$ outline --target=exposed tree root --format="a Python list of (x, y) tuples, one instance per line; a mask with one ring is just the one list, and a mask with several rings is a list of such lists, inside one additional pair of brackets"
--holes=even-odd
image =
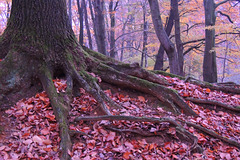
[(189, 78), (186, 78), (185, 82), (188, 82), (193, 84), (198, 85), (204, 88), (208, 88), (212, 90), (222, 91), (226, 93), (239, 94), (240, 94), (240, 89), (239, 85), (234, 86), (232, 85), (233, 86), (224, 85), (212, 84), (207, 82), (201, 81), (191, 77), (187, 77)]
[(144, 137), (159, 136), (163, 137), (163, 134), (161, 133), (155, 133), (145, 132), (141, 130), (125, 129), (119, 129), (109, 125), (104, 125), (103, 128), (116, 132), (123, 133), (131, 133), (139, 135)]
[(206, 104), (219, 106), (225, 108), (225, 109), (237, 112), (240, 112), (240, 106), (233, 106), (223, 103), (222, 103), (218, 101), (213, 100), (199, 99), (194, 98), (190, 97), (186, 97), (185, 100), (190, 101), (194, 103)]
[(224, 142), (234, 146), (238, 148), (240, 148), (240, 143), (237, 142), (237, 141), (230, 139), (226, 137), (224, 137), (211, 130), (201, 126), (194, 123), (188, 122), (182, 120), (178, 120), (188, 125), (189, 126), (191, 126), (199, 130), (200, 131), (205, 133), (215, 138), (217, 138), (223, 141)]
[(202, 148), (198, 146), (197, 141), (198, 141), (197, 137), (196, 137), (179, 124), (173, 119), (169, 118), (162, 118), (144, 117), (143, 117), (125, 116), (121, 115), (106, 115), (102, 116), (93, 116), (79, 117), (75, 118), (76, 123), (77, 122), (82, 121), (91, 121), (108, 120), (124, 120), (138, 122), (148, 122), (159, 123), (166, 122), (172, 125), (176, 128), (176, 132), (185, 138), (191, 141), (192, 143), (191, 147), (191, 151), (202, 151)]
[[(94, 72), (99, 75), (101, 75), (102, 80), (108, 83), (117, 85), (123, 87), (134, 89), (154, 96), (158, 98), (159, 100), (163, 102), (169, 107), (174, 110), (177, 114), (181, 113), (182, 111), (186, 114), (188, 115), (197, 116), (197, 114), (185, 103), (183, 98), (179, 96), (177, 92), (173, 90), (158, 84), (150, 82), (146, 80), (135, 77), (128, 75), (127, 75), (112, 68), (103, 64), (99, 64), (96, 70), (91, 70)], [(178, 110), (180, 109), (181, 111)]]
[(61, 160), (66, 160), (70, 159), (69, 151), (70, 152), (71, 151), (71, 147), (72, 145), (69, 133), (69, 130), (67, 118), (68, 112), (68, 107), (67, 109), (65, 104), (64, 106), (64, 101), (62, 97), (60, 96), (59, 96), (53, 83), (53, 79), (51, 78), (52, 76), (50, 71), (46, 66), (42, 66), (41, 70), (40, 71), (41, 76), (40, 77), (42, 84), (46, 92), (47, 93), (51, 103), (56, 119), (59, 125), (61, 142), (60, 143), (60, 154)]

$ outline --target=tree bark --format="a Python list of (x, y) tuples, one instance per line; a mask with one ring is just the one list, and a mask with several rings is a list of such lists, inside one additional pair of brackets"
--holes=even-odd
[(159, 5), (157, 0), (148, 0), (148, 3), (149, 1), (151, 11), (152, 19), (154, 26), (155, 31), (158, 38), (160, 42), (163, 46), (163, 47), (167, 54), (169, 60), (170, 72), (175, 74), (180, 75), (179, 65), (178, 60), (178, 56), (176, 52), (174, 44), (171, 42), (165, 30), (164, 29), (161, 18), (160, 14)]
[(184, 66), (183, 48), (183, 45), (181, 39), (180, 22), (180, 20), (178, 8), (178, 0), (171, 0), (171, 4), (173, 11), (174, 16), (175, 32), (175, 39), (177, 51), (178, 56), (179, 70), (179, 75), (184, 76), (183, 66)]
[(69, 18), (71, 26), (72, 28), (72, 0), (68, 0), (68, 10)]
[(205, 34), (205, 47), (203, 65), (203, 80), (212, 83), (217, 82), (217, 68), (216, 61), (215, 42), (215, 24), (216, 20), (215, 11), (215, 5), (214, 0), (204, 0), (205, 21), (205, 27), (206, 25)]
[(146, 44), (147, 46), (148, 32), (148, 21), (146, 19), (146, 7), (145, 5), (147, 4), (142, 4), (143, 12), (143, 47), (142, 52), (141, 63), (141, 67), (143, 67), (144, 60), (145, 60), (145, 64), (144, 67), (147, 67), (148, 63), (147, 62), (147, 49)]
[(85, 24), (87, 32), (88, 38), (89, 48), (92, 49), (93, 49), (92, 43), (92, 39), (89, 25), (88, 19), (88, 15), (87, 8), (85, 0), (82, 0), (83, 7), (84, 11)]
[(107, 54), (106, 49), (106, 38), (105, 27), (104, 12), (103, 14), (104, 10), (104, 0), (95, 0), (93, 3), (95, 14), (95, 19), (94, 23), (96, 31), (96, 40), (98, 51), (99, 52), (105, 55)]
[(115, 46), (115, 14), (118, 4), (119, 1), (116, 2), (115, 6), (113, 6), (113, 0), (110, 0), (109, 7), (110, 24), (111, 28), (110, 29), (110, 57), (114, 58), (116, 57)]
[(77, 0), (77, 4), (79, 17), (80, 26), (79, 41), (80, 45), (83, 45), (83, 32), (84, 28), (83, 23), (83, 3), (82, 5), (83, 1), (82, 1), (81, 5), (80, 2), (81, 1)]

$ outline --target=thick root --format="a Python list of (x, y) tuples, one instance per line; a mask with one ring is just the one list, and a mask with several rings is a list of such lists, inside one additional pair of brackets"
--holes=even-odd
[(192, 151), (196, 151), (196, 147), (200, 152), (202, 150), (197, 144), (198, 139), (192, 134), (174, 120), (170, 118), (162, 118), (144, 117), (124, 116), (122, 115), (105, 115), (103, 116), (93, 116), (79, 117), (75, 118), (76, 123), (77, 122), (82, 121), (91, 121), (108, 120), (124, 120), (138, 122), (148, 122), (159, 123), (166, 122), (172, 125), (176, 128), (176, 132), (185, 138), (191, 141), (192, 141), (191, 150)]
[(178, 120), (188, 125), (189, 126), (191, 126), (197, 129), (202, 132), (207, 134), (215, 138), (222, 140), (224, 142), (234, 146), (238, 148), (240, 148), (240, 143), (237, 142), (237, 141), (230, 139), (226, 137), (224, 137), (211, 130), (201, 126), (194, 123), (188, 122), (182, 121), (184, 120)]
[(181, 111), (179, 111), (179, 107), (185, 114), (189, 115), (196, 116), (198, 115), (184, 102), (183, 98), (178, 95), (175, 91), (158, 84), (150, 82), (146, 80), (131, 76), (125, 74), (103, 64), (100, 64), (97, 69), (92, 72), (94, 72), (99, 75), (101, 75), (102, 80), (109, 83), (117, 85), (123, 87), (134, 89), (142, 92), (147, 93), (156, 97), (161, 101), (165, 103), (168, 107), (172, 108), (177, 114), (181, 113)]
[(58, 95), (58, 94), (52, 80), (54, 80), (50, 77), (52, 76), (50, 71), (46, 66), (42, 66), (41, 70), (40, 71), (41, 76), (40, 77), (42, 84), (49, 98), (57, 121), (59, 125), (61, 141), (60, 144), (60, 154), (61, 160), (66, 160), (71, 159), (69, 154), (71, 151), (72, 144), (71, 141), (69, 131), (67, 118), (68, 114), (68, 108), (64, 105), (64, 101), (62, 97)]
[(82, 87), (84, 89), (89, 93), (96, 99), (100, 106), (102, 112), (107, 115), (112, 115), (111, 113), (104, 102), (104, 101), (97, 89), (98, 88), (92, 88), (86, 80), (81, 76), (73, 65), (70, 66), (72, 66), (71, 68), (73, 72), (74, 77)]
[(194, 103), (207, 104), (211, 105), (215, 105), (226, 109), (229, 110), (236, 112), (240, 112), (240, 106), (234, 106), (236, 107), (223, 103), (222, 103), (218, 101), (203, 99), (198, 99), (190, 97), (186, 97), (188, 98), (185, 98), (185, 100), (190, 101)]

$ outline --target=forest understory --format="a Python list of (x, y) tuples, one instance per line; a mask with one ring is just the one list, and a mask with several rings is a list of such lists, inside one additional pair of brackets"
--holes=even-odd
[[(82, 160), (95, 159), (203, 159), (236, 159), (240, 158), (240, 107), (240, 97), (238, 93), (226, 93), (208, 88), (207, 85), (214, 86), (209, 84), (201, 84), (191, 79), (181, 80), (175, 77), (157, 75), (160, 79), (164, 79), (168, 88), (175, 89), (197, 115), (191, 116), (181, 113), (179, 114), (176, 108), (169, 108), (155, 96), (141, 92), (128, 88), (121, 88), (106, 83), (97, 75), (93, 73), (88, 73), (97, 78), (106, 95), (110, 97), (117, 105), (108, 104), (106, 108), (110, 110), (111, 115), (99, 115), (99, 104), (93, 97), (82, 88), (79, 88), (80, 94), (72, 99), (68, 120), (69, 118), (69, 131), (72, 143), (72, 150), (68, 150), (67, 153), (73, 160), (84, 159)], [(1, 115), (6, 117), (1, 119), (1, 123), (5, 126), (2, 130), (0, 153), (0, 159), (59, 159), (61, 153), (59, 128), (49, 99), (46, 92), (41, 92), (30, 98), (21, 100), (14, 106), (6, 111)], [(67, 85), (65, 79), (55, 79), (54, 84), (59, 94), (66, 92)], [(234, 89), (238, 90), (239, 86), (235, 85)], [(216, 84), (214, 89), (219, 89)], [(198, 86), (200, 85), (205, 86), (205, 88)]]

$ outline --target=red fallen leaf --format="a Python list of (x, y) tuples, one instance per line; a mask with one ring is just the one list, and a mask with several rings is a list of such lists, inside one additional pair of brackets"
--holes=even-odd
[(2, 151), (7, 147), (5, 146), (1, 146), (0, 149), (0, 151)]
[(46, 147), (48, 148), (43, 148), (44, 151), (48, 152), (52, 151), (51, 147)]
[(53, 115), (49, 113), (44, 116), (48, 118), (52, 121), (55, 121), (55, 115)]
[(130, 155), (131, 153), (127, 151), (127, 153), (126, 151), (123, 155), (123, 158), (128, 159), (130, 159)]
[(209, 93), (212, 91), (208, 88), (206, 88), (206, 92)]
[(149, 151), (153, 149), (154, 147), (155, 149), (155, 144), (153, 142), (151, 145), (150, 143), (149, 150)]
[(222, 152), (219, 154), (222, 159), (232, 160), (230, 159), (232, 159), (230, 154), (228, 153), (224, 153)]
[(48, 135), (50, 133), (48, 129), (49, 128), (45, 128), (41, 130), (41, 134), (46, 135)]
[(131, 144), (131, 143), (127, 141), (127, 142), (124, 143), (125, 146), (131, 150), (135, 147)]
[(178, 155), (172, 154), (172, 158), (177, 159), (181, 158), (177, 156)]
[(22, 142), (26, 145), (32, 144), (31, 143), (34, 141), (32, 139), (28, 139)]
[(22, 136), (22, 138), (25, 138), (29, 136), (30, 134), (30, 132), (25, 132)]
[(3, 59), (0, 59), (0, 63), (2, 60)]
[(138, 100), (142, 102), (145, 102), (145, 98), (142, 96), (138, 96)]
[(172, 127), (170, 129), (169, 127), (168, 133), (173, 135), (176, 134), (176, 129)]
[(51, 140), (47, 139), (42, 141), (44, 143), (42, 144), (49, 145), (53, 142)]
[(42, 144), (43, 141), (42, 138), (36, 135), (34, 136), (33, 136), (32, 140), (35, 142), (39, 143), (37, 144)]
[(110, 132), (107, 137), (106, 140), (106, 141), (110, 141), (114, 140), (116, 133), (114, 132)]

